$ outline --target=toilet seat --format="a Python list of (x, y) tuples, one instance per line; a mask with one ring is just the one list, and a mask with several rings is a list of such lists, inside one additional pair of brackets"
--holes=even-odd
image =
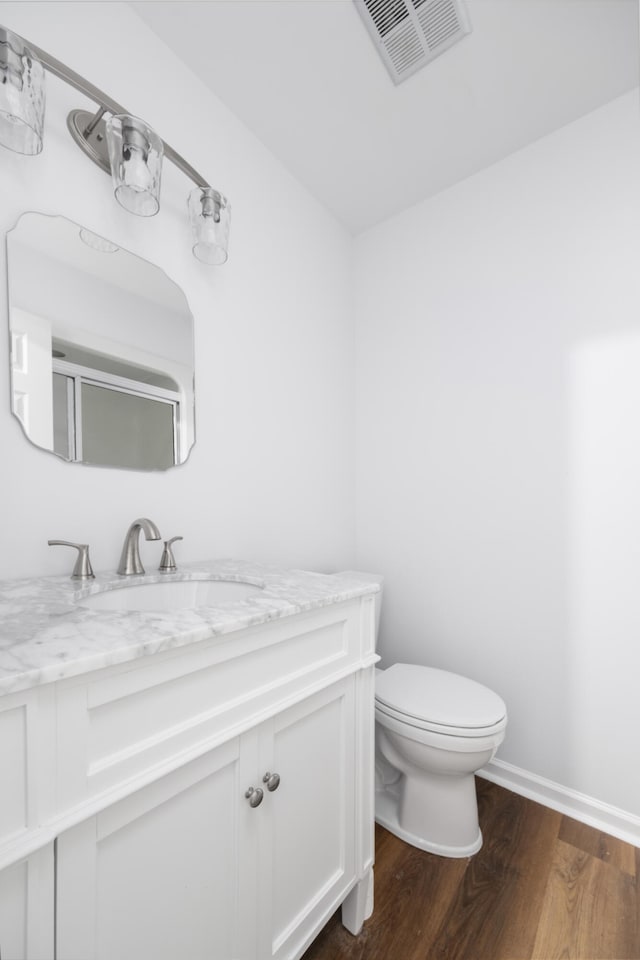
[(490, 736), (504, 730), (507, 722), (506, 707), (502, 699), (491, 690), (468, 678), (443, 670), (412, 664), (396, 664), (386, 670), (376, 670), (376, 711), (396, 722), (427, 731), (448, 736), (469, 738)]

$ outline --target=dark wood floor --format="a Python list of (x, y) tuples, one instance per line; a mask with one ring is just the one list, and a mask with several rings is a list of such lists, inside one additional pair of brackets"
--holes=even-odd
[(478, 804), (485, 845), (472, 859), (448, 860), (412, 848), (377, 825), (376, 829), (375, 910), (359, 937), (353, 937), (341, 926), (338, 912), (304, 955), (303, 960), (640, 960), (640, 850), (479, 778)]

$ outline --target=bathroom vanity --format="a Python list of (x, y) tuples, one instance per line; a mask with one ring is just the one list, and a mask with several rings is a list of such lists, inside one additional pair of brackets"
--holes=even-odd
[[(176, 960), (258, 960), (298, 958), (340, 904), (345, 927), (357, 934), (372, 908), (374, 596), (378, 585), (346, 574), (332, 576), (225, 561), (187, 566), (177, 574), (126, 578), (100, 575), (86, 587), (61, 577), (0, 583), (0, 955), (3, 960)], [(253, 595), (206, 602), (180, 598), (155, 610), (125, 596), (128, 587), (185, 580), (253, 584)], [(93, 595), (123, 597), (111, 610), (91, 605)]]

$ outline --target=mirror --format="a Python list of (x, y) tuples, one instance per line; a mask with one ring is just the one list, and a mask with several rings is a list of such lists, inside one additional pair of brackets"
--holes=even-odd
[(183, 291), (159, 268), (65, 218), (29, 212), (22, 215), (15, 228), (7, 234), (9, 321), (11, 341), (11, 408), (32, 443), (68, 461), (141, 470), (165, 469), (185, 461), (195, 440), (194, 351), (193, 319)]

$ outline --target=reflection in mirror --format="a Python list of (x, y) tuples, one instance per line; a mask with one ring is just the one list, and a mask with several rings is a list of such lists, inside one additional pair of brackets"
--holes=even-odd
[(12, 409), (32, 443), (66, 460), (98, 465), (149, 470), (164, 469), (185, 461), (195, 440), (193, 319), (183, 292), (161, 269), (62, 217), (25, 213), (7, 237)]

